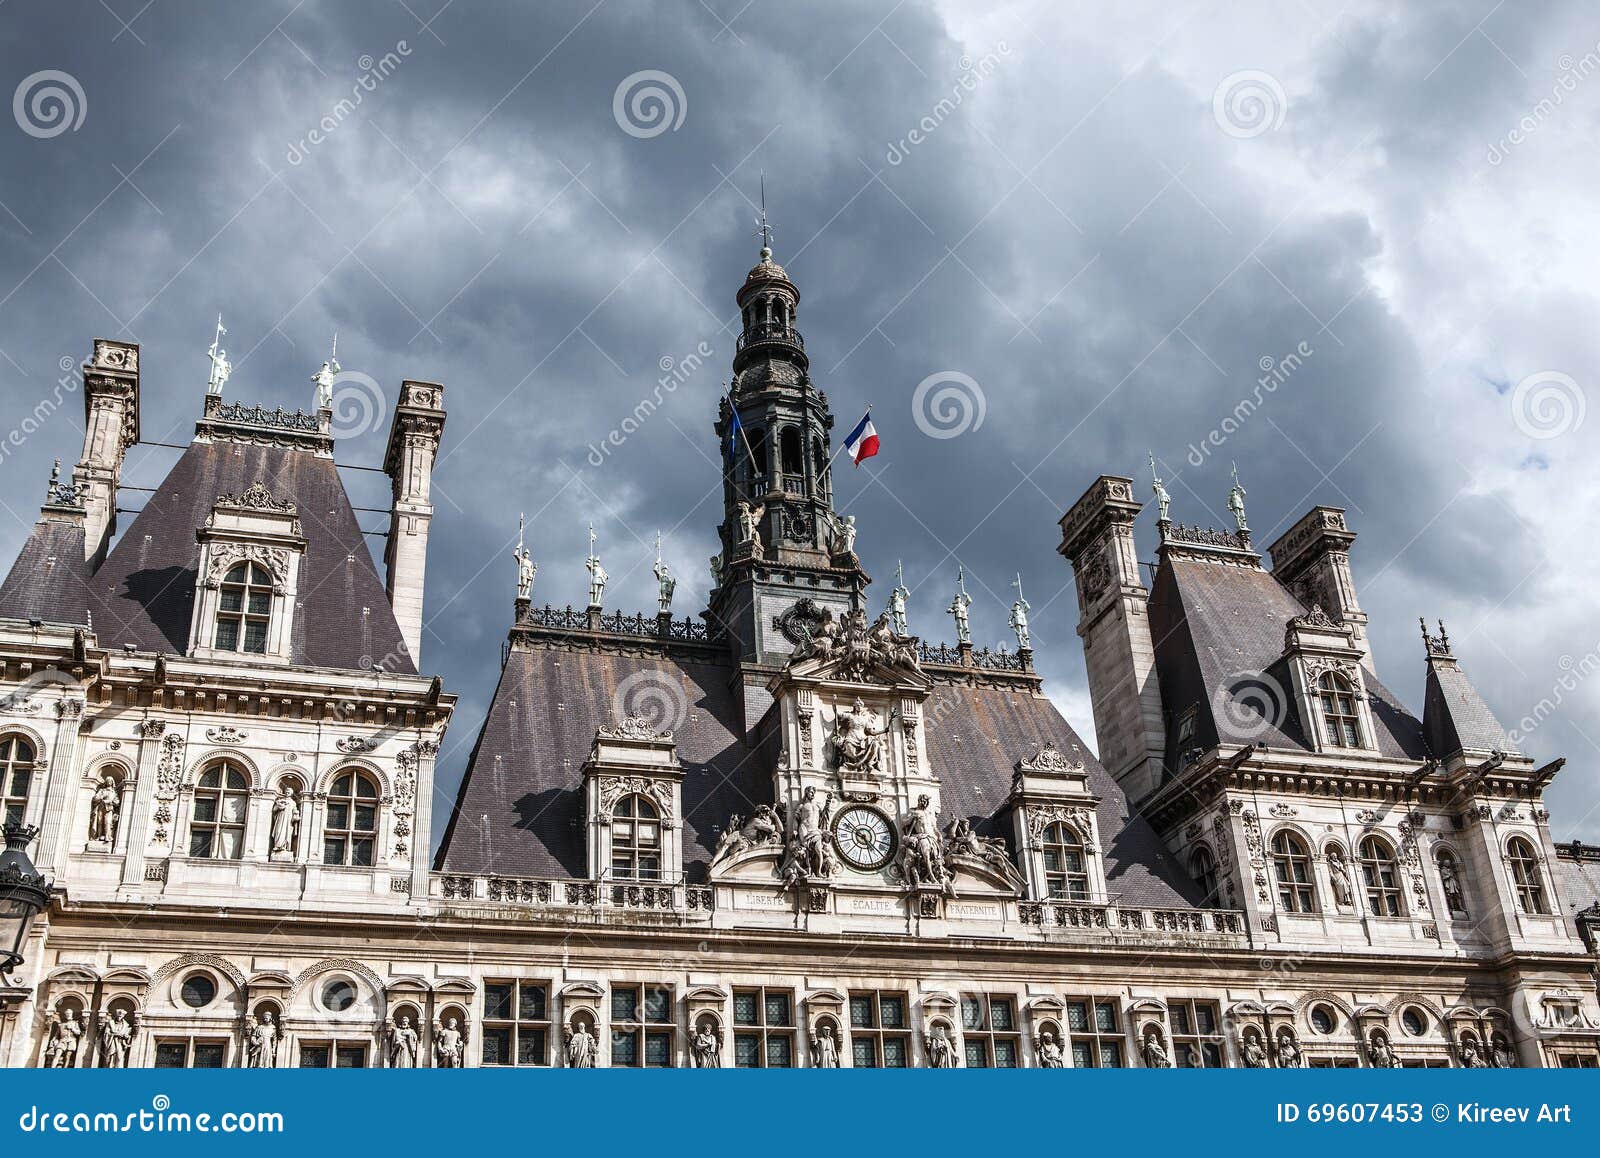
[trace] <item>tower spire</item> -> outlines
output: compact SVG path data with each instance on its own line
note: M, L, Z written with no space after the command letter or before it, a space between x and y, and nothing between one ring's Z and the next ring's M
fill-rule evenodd
M763 261L770 260L772 255L771 242L773 232L768 222L765 199L764 170L760 178L760 210L757 235L762 238L762 248L760 254Z

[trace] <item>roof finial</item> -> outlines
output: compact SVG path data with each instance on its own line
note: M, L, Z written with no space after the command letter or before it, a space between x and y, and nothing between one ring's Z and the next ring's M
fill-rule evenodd
M1247 493L1240 483L1236 462L1232 466L1232 472L1233 484L1228 493L1228 506L1233 515L1237 529L1242 534L1248 534L1249 530L1246 518L1244 500Z
M964 580L964 566L958 564L958 582L957 591L950 606L945 610L955 618L958 645L970 647L971 639L969 616L969 609L972 601L970 595L966 592Z
M1442 618L1437 621L1439 626L1440 640L1445 649L1448 651L1450 646L1448 635Z
M213 365L208 380L208 395L220 396L224 385L231 374L233 368L220 344L220 339L228 332L223 324L222 317L219 311L214 339L206 354Z
M762 238L763 244L760 255L763 260L770 260L772 255L771 242L773 232L767 220L765 200L764 170L761 174L760 212L758 220L758 235Z
M335 330L329 359L324 361L321 368L311 379L317 386L315 402L317 410L331 410L333 403L333 389L336 377L343 370L337 359L337 334Z
M1157 463L1152 451L1148 451L1152 477L1152 489L1158 505L1158 521L1161 525L1170 523L1170 506L1171 498L1157 470Z
M517 600L530 600L538 568L525 545L525 514L519 514L519 529L517 547L512 554L517 566Z

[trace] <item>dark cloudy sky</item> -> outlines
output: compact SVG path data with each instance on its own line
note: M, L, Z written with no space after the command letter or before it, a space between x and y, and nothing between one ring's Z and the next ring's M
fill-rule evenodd
M442 764L452 790L493 686L511 606L517 512L528 511L541 600L581 603L586 522L595 521L616 607L651 608L654 533L664 531L683 610L702 607L720 508L712 414L732 352L733 294L754 258L753 206L764 170L778 256L804 293L800 316L815 372L844 428L873 402L884 453L838 482L880 599L903 558L918 632L945 639L955 566L968 568L978 642L1001 642L1013 572L1022 571L1041 665L1069 718L1092 735L1072 593L1054 522L1099 472L1146 476L1147 447L1162 461L1179 519L1222 525L1230 461L1238 461L1257 541L1266 544L1315 502L1349 508L1358 582L1385 680L1420 710L1423 666L1416 616L1444 617L1467 669L1508 725L1539 710L1530 752L1572 761L1552 792L1557 835L1600 838L1596 658L1595 417L1581 421L1597 368L1594 292L1600 18L1584 3L1257 4L708 0L541 3L399 0L342 3L11 0L0 9L4 91L19 94L0 132L0 370L10 431L98 335L142 342L145 439L185 442L202 403L215 314L226 315L234 398L309 407L312 374L336 329L342 365L393 392L407 376L446 383L450 418L439 472L424 663L464 697ZM82 403L75 397L0 460L0 555L11 557L33 519L51 458L78 456ZM588 452L702 342L713 352L596 468ZM340 444L340 462L378 466L388 414ZM912 409L919 382L959 374L944 420ZM126 482L153 485L176 452L145 446L131 452ZM1262 393L1256 379L1301 346L1310 351L1284 383ZM350 471L356 502L384 506L385 479ZM1265 399L1236 429L1222 430L1241 398ZM1143 555L1154 557L1153 512L1139 524ZM73 108L33 98L54 87Z

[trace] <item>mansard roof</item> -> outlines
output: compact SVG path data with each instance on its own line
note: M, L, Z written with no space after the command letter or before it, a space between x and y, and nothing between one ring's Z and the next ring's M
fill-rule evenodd
M394 673L415 674L416 668L404 649L401 634L332 458L298 447L218 441L191 443L124 532L91 580L96 633L103 646L176 654L187 653L199 556L196 536L221 494L242 494L260 482L278 502L293 501L307 545L298 586L291 655L295 664L353 669L379 666ZM0 603L0 614L17 614L8 603Z
M1259 742L1277 748L1312 750L1296 704L1292 678L1283 659L1285 629L1290 619L1310 611L1270 573L1257 566L1221 559L1215 561L1196 555L1182 557L1164 556L1154 581L1150 603L1150 623L1163 701L1169 713L1167 767L1176 770L1180 760L1175 721L1192 706L1197 709L1195 742L1202 746ZM1421 724L1369 668L1364 675L1380 754L1389 758L1422 760L1427 756ZM1264 677L1266 688L1281 700L1283 710L1271 718L1236 721L1214 707L1238 680Z
M94 599L89 568L85 560L85 530L82 522L53 518L48 514L35 524L0 590L0 616L59 624L86 625Z
M1429 654L1424 711L1425 733L1430 749L1441 759L1464 752L1520 754L1519 749L1478 693L1466 674L1450 655Z
M663 648L659 653L611 654L582 649L582 643L522 641L512 648L461 787L437 862L443 872L582 879L587 873L582 768L598 728L615 723L616 704L634 701L684 705L686 715L671 726L684 772L682 840L685 871L691 880L704 880L721 829L735 812L748 816L760 803L772 803L772 780L778 754L765 729L752 746L743 738L732 670L720 648ZM936 685L924 711L929 761L941 784L942 821L966 817L980 836L1010 837L1005 811L1017 761L1035 754L1047 740L1084 763L1099 804L1100 831L1109 891L1125 903L1156 907L1187 907L1194 901L1192 882L1169 861L1158 839L1057 709L1029 681L947 682L934 675Z

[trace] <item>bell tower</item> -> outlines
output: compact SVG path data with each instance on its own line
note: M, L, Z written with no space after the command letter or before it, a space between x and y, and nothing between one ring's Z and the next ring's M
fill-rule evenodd
M745 691L747 728L753 728L772 700L765 686L828 607L838 619L861 599L868 581L853 550L854 527L835 517L832 502L832 417L826 395L812 383L804 342L796 324L800 293L783 267L774 260L764 213L760 255L735 297L743 321L732 364L733 377L715 420L723 467L724 515L708 616L713 633L725 637L741 670Z

